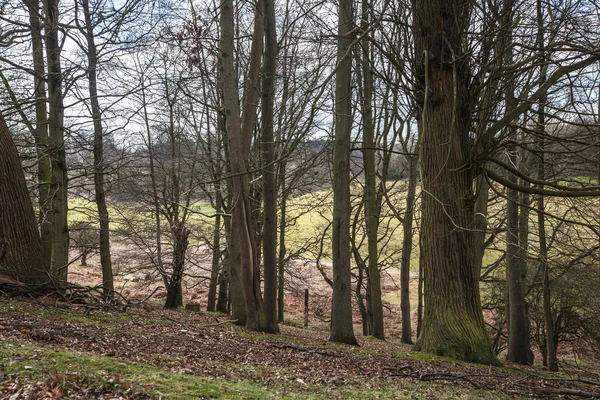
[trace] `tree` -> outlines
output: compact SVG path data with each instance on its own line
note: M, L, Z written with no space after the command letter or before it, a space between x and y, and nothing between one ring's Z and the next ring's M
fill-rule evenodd
M84 18L84 25L80 28L84 33L87 44L85 50L88 62L87 75L94 135L93 153L94 157L94 177L95 197L99 220L99 244L102 274L103 295L107 300L113 297L114 288L110 244L110 236L109 215L106 202L105 181L104 139L102 113L98 99L97 72L99 57L96 45L94 28L98 21L92 22L92 13L90 9L89 0L82 0L82 6Z
M508 312L508 343L507 360L521 364L532 364L529 336L528 322L524 289L524 276L520 260L519 197L519 192L513 188L507 188L507 205L506 209L507 219L506 245L507 263L506 272ZM513 52L513 32L514 4L513 0L504 0L502 9L500 41L502 57L502 64L510 64L514 63ZM509 74L505 79L505 103L506 113L510 113L516 107L515 89L516 76ZM506 136L515 143L517 142L517 127L514 122L506 127L507 131ZM517 155L518 151L515 145L508 149L510 163L518 165ZM516 183L517 176L509 172L508 179Z
M0 274L11 278L23 283L32 285L45 283L49 281L48 268L48 261L44 259L42 244L38 231L36 219L18 154L7 125L2 114L0 114Z
M231 237L230 248L232 243L239 247L233 251L239 251L240 261L239 266L234 266L240 273L238 278L244 298L246 313L246 328L253 330L267 330L260 284L260 272L258 261L248 175L248 162L253 131L256 118L256 107L258 100L258 79L262 52L263 24L260 8L255 11L253 38L246 84L242 103L244 112L241 117L234 62L234 25L233 4L232 0L226 0L221 6L220 69L221 87L223 94L223 111L225 115L225 127L227 134L228 153L230 162L231 207L232 219L230 226ZM230 257L230 263L236 260ZM236 278L232 276L230 282ZM234 287L232 282L232 292Z
M50 157L51 174L50 179L50 191L52 195L50 220L53 228L50 265L50 272L56 278L59 285L67 284L69 236L67 216L68 204L68 181L65 144L63 91L62 89L63 79L61 63L61 53L62 47L60 42L59 33L61 29L59 21L59 0L47 0L44 4L45 17L44 24L48 74L46 79L48 90L48 133L49 131L48 153Z
M29 0L25 2L29 16L29 26L31 33L31 43L34 74L33 81L35 89L35 120L36 124L34 134L37 153L37 177L39 189L39 198L38 202L39 212L39 220L42 244L44 249L44 258L51 260L53 227L48 217L52 215L51 204L51 193L49 189L51 169L48 148L48 130L47 99L46 85L44 80L45 68L42 24L40 20L40 0Z
M333 148L333 183L334 203L332 233L333 279L333 290L331 320L331 331L330 340L337 342L357 345L353 330L351 296L350 241L350 145L352 126L352 95L351 82L352 62L350 56L352 41L351 33L354 23L352 0L341 0L339 4L338 15L337 69L335 80L335 128Z
M369 38L365 37L361 44L362 52L362 72L363 80L362 85L363 89L362 108L364 144L363 154L365 177L365 213L368 249L368 275L369 299L368 303L372 326L371 336L381 339L385 339L384 328L380 273L378 259L378 233L381 204L378 200L376 176L375 143L375 130L372 107L373 95L373 74L371 66L371 46ZM368 29L370 18L370 1L362 0L362 8L361 23L364 30Z
M263 248L264 270L265 311L267 330L271 332L278 332L277 300L278 288L278 267L276 251L277 241L277 191L275 159L274 128L274 117L273 112L275 96L275 80L277 56L277 42L274 0L264 0L264 31L265 35L264 60L262 83L262 119L261 123L262 169L264 203L263 212Z
M469 68L465 58L465 36L473 3L458 0L448 1L413 1L414 14L415 68L417 76L417 97L422 185L422 212L420 246L420 261L424 270L425 292L425 310L421 335L416 345L417 349L436 354L464 360L488 364L499 364L492 350L485 328L481 307L478 272L472 250L474 246L473 180L475 171L470 160L470 108L468 88Z

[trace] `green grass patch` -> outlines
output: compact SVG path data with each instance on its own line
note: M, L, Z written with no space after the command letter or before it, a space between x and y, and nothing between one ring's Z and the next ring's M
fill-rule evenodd
M436 398L490 398L490 393L473 391L426 383L418 383L401 380L373 380L347 381L343 376L325 384L306 383L307 378L290 370L256 366L222 365L233 370L241 379L233 381L220 378L166 370L145 364L122 361L114 358L86 353L51 349L22 341L3 341L0 345L0 357L3 361L0 373L9 376L16 376L21 383L29 381L45 381L52 382L68 397L69 393L76 394L82 382L88 385L127 394L145 393L154 398L189 400L203 398L238 399L302 399L341 398L379 399L384 398L412 398L434 393ZM261 383L244 380L243 375L272 376L271 382ZM286 382L274 383L272 379L279 379ZM244 369L257 369L251 373Z

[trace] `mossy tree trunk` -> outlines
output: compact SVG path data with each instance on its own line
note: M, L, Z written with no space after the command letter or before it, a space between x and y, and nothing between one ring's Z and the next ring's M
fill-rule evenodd
M423 267L425 288L423 325L416 348L429 353L485 364L499 364L485 330L479 290L479 278L475 259L474 208L475 198L473 190L474 171L471 159L470 126L469 71L464 52L465 36L473 3L461 1L426 0L413 2L417 88L422 186L422 216L420 242L420 261Z

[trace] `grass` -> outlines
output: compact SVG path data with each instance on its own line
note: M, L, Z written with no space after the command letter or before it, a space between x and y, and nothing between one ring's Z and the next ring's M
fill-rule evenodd
M229 382L221 379L177 373L146 365L122 361L109 357L85 353L56 350L51 350L26 342L5 342L0 345L0 355L2 359L11 359L3 369L3 374L15 374L30 380L47 379L62 380L65 392L70 389L67 377L76 378L94 385L109 385L135 393L143 392L158 397L178 399L217 398L238 398L242 395L259 398L263 392L262 388L249 382Z
M406 399L428 393L438 398L490 398L482 393L466 393L463 388L451 388L435 384L417 384L413 382L397 381L382 387L382 382L367 380L346 385L342 376L333 386L309 384L290 371L265 367L241 367L233 364L228 365L240 379L234 380L191 374L184 371L171 371L145 364L123 361L110 357L81 352L50 349L29 342L12 340L0 342L0 357L3 361L1 373L7 376L15 375L21 383L29 381L46 381L58 388L63 394L76 393L81 383L126 394L145 393L155 398L170 399L187 399L210 398L233 399L280 399L357 398L366 399L385 398ZM249 368L255 369L252 375L274 378L261 383L245 380L242 376L249 375ZM274 384L273 379L283 381Z

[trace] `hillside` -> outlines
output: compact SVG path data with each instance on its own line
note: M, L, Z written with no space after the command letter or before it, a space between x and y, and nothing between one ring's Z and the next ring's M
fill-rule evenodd
M394 341L384 342L360 337L360 348L328 343L326 330L311 327L305 329L283 324L281 335L268 335L251 332L230 323L225 315L180 310L165 312L155 305L135 306L123 312L92 309L47 297L43 299L0 299L0 371L1 399L111 399L286 398L353 398L357 399L382 398L482 398L522 398L544 396L567 398L600 396L600 375L588 366L563 363L564 371L559 375L550 375L538 367L525 368L506 365L500 368L461 363L411 352L411 347Z

